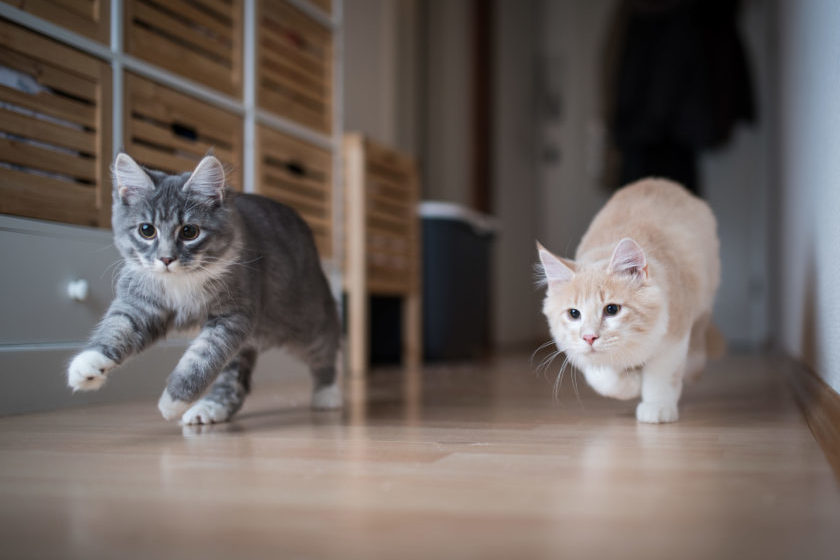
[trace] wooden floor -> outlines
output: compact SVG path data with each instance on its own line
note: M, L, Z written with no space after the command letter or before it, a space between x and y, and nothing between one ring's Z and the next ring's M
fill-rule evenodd
M342 558L434 559L629 558L840 558L840 493L836 479L791 399L784 380L785 360L751 356L729 357L712 366L700 383L687 389L678 425L637 425L632 404L597 398L579 381L579 400L567 376L558 401L552 398L553 377L536 375L526 356L513 356L480 366L430 367L417 376L380 370L368 384L350 387L352 404L342 413L314 413L307 409L308 387L301 384L259 385L236 422L198 431L162 421L151 401L0 419L0 558Z

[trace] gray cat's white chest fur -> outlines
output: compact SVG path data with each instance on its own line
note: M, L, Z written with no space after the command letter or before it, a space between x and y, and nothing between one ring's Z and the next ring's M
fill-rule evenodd
M184 273L171 273L157 274L151 282L154 287L153 293L160 299L163 306L172 311L174 325L178 328L189 328L205 321L218 303L218 290L223 290L227 294L223 267L218 267L222 270L213 270L209 268L198 272Z

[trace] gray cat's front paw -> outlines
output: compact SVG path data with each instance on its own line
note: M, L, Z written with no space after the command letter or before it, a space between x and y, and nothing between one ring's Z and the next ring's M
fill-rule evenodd
M164 419L168 420L172 420L180 416L189 408L190 404L189 402L173 399L167 390L164 391L159 400L158 407Z
M89 391L98 389L104 384L107 379L107 372L114 368L117 364L112 360L100 352L95 350L86 350L76 356L70 364L67 375L68 385L75 391Z
M645 423L663 423L676 422L678 419L678 410L676 404L670 404L650 402L640 402L637 407L636 412L637 421Z
M201 399L184 413L181 419L181 425L202 425L225 422L230 418L230 414L227 407L214 401L207 399Z

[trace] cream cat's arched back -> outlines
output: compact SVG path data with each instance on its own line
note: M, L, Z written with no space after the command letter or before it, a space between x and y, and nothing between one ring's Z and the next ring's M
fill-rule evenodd
M705 365L712 307L720 278L719 244L715 219L708 205L676 183L661 179L645 179L620 189L596 215L578 247L574 261L559 258L538 244L538 251L548 287L543 307L555 344L584 375L594 390L603 395L623 399L642 398L635 413L640 422L672 422L678 419L678 404L684 379L696 376Z

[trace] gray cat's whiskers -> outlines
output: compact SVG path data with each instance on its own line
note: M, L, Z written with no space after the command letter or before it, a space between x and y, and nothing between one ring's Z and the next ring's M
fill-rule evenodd
M237 260L232 261L225 263L231 267L240 267L248 270L255 271L259 268L248 266L248 265L256 263L260 261L263 257L258 257L246 262L241 262ZM206 263L211 264L215 264L219 262L225 262L223 258L219 257L205 256L203 260Z

